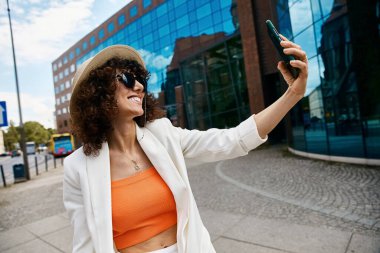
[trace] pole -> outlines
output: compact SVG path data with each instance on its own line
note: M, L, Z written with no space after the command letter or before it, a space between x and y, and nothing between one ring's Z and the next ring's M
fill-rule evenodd
M45 156L45 167L46 173L48 170L48 159L46 154Z
M36 171L36 175L39 175L38 170L38 165L37 156L33 157L35 158L35 163Z
M28 157L26 152L25 137L24 127L23 124L21 107L19 90L18 79L17 69L15 52L14 48L14 44L12 27L10 11L9 4L9 0L7 0L7 8L9 21L11 38L14 67L16 85L18 104L19 113L20 121L20 136L21 138L20 143L21 149L23 153L24 168L27 181L28 180L30 180L30 174L29 170Z
M3 169L3 165L0 165L0 167L3 183L4 187L6 187L6 181Z

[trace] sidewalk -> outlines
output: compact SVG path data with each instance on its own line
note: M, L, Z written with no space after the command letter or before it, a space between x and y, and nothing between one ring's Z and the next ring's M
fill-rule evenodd
M231 252L248 253L279 253L286 252L309 253L339 253L352 252L361 253L376 253L380 252L380 239L367 236L353 234L336 230L324 229L284 223L274 220L266 220L260 219L250 216L240 216L229 213L215 212L208 210L202 210L201 214L206 226L210 233L215 248L218 253L227 253ZM0 252L7 253L26 252L31 253L52 252L50 253L71 252L72 230L69 223L68 218L64 212L27 225L22 226L0 233ZM247 224L254 224L254 226L247 226Z
M215 248L218 253L236 252L241 253L282 253L286 252L301 253L380 253L380 237L375 237L354 232L343 231L336 229L296 224L276 219L265 219L250 215L243 215L239 213L217 211L201 206L200 211L205 225L209 231ZM7 253L25 252L32 253L40 253L71 252L72 242L72 230L68 218L56 193L62 191L62 179L63 169L60 165L57 169L53 169L27 182L14 185L0 190L0 209L9 206L12 197L25 198L32 198L40 196L44 193L46 201L31 200L32 205L23 207L31 211L27 217L33 216L33 212L38 212L40 219L24 220L22 225L17 225L14 220L8 217L8 221L4 220L5 214L0 212L1 226L7 226L0 233L0 252ZM49 205L49 198L54 199L56 209ZM42 205L41 209L31 210L33 206ZM16 213L20 209L14 208L8 210ZM46 210L46 217L40 213ZM17 202L17 206L22 205Z

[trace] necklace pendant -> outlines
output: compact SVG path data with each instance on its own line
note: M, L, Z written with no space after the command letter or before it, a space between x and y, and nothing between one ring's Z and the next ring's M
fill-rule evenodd
M136 161L132 160L131 161L133 162L135 171L138 171L142 169L138 166L138 165Z

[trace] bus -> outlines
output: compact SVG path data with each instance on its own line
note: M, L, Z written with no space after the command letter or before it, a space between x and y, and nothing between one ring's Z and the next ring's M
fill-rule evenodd
M49 144L49 150L55 158L62 157L64 157L70 154L74 151L75 147L74 146L74 140L73 136L69 133L64 133L62 134L53 134L50 139Z
M30 142L26 142L26 151L27 155L31 155L30 154L34 155L36 151L36 146L35 142L31 141Z

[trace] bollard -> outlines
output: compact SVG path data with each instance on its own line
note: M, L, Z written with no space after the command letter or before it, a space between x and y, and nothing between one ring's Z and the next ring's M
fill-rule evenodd
M37 156L33 157L35 158L35 163L36 171L36 175L39 175L38 171L38 167Z
M55 157L53 158L54 162L54 168L56 168L56 158Z
M0 165L0 166L2 177L4 187L6 187L6 181L3 169L3 165Z
M45 167L46 173L48 170L48 162L47 155L45 155Z

